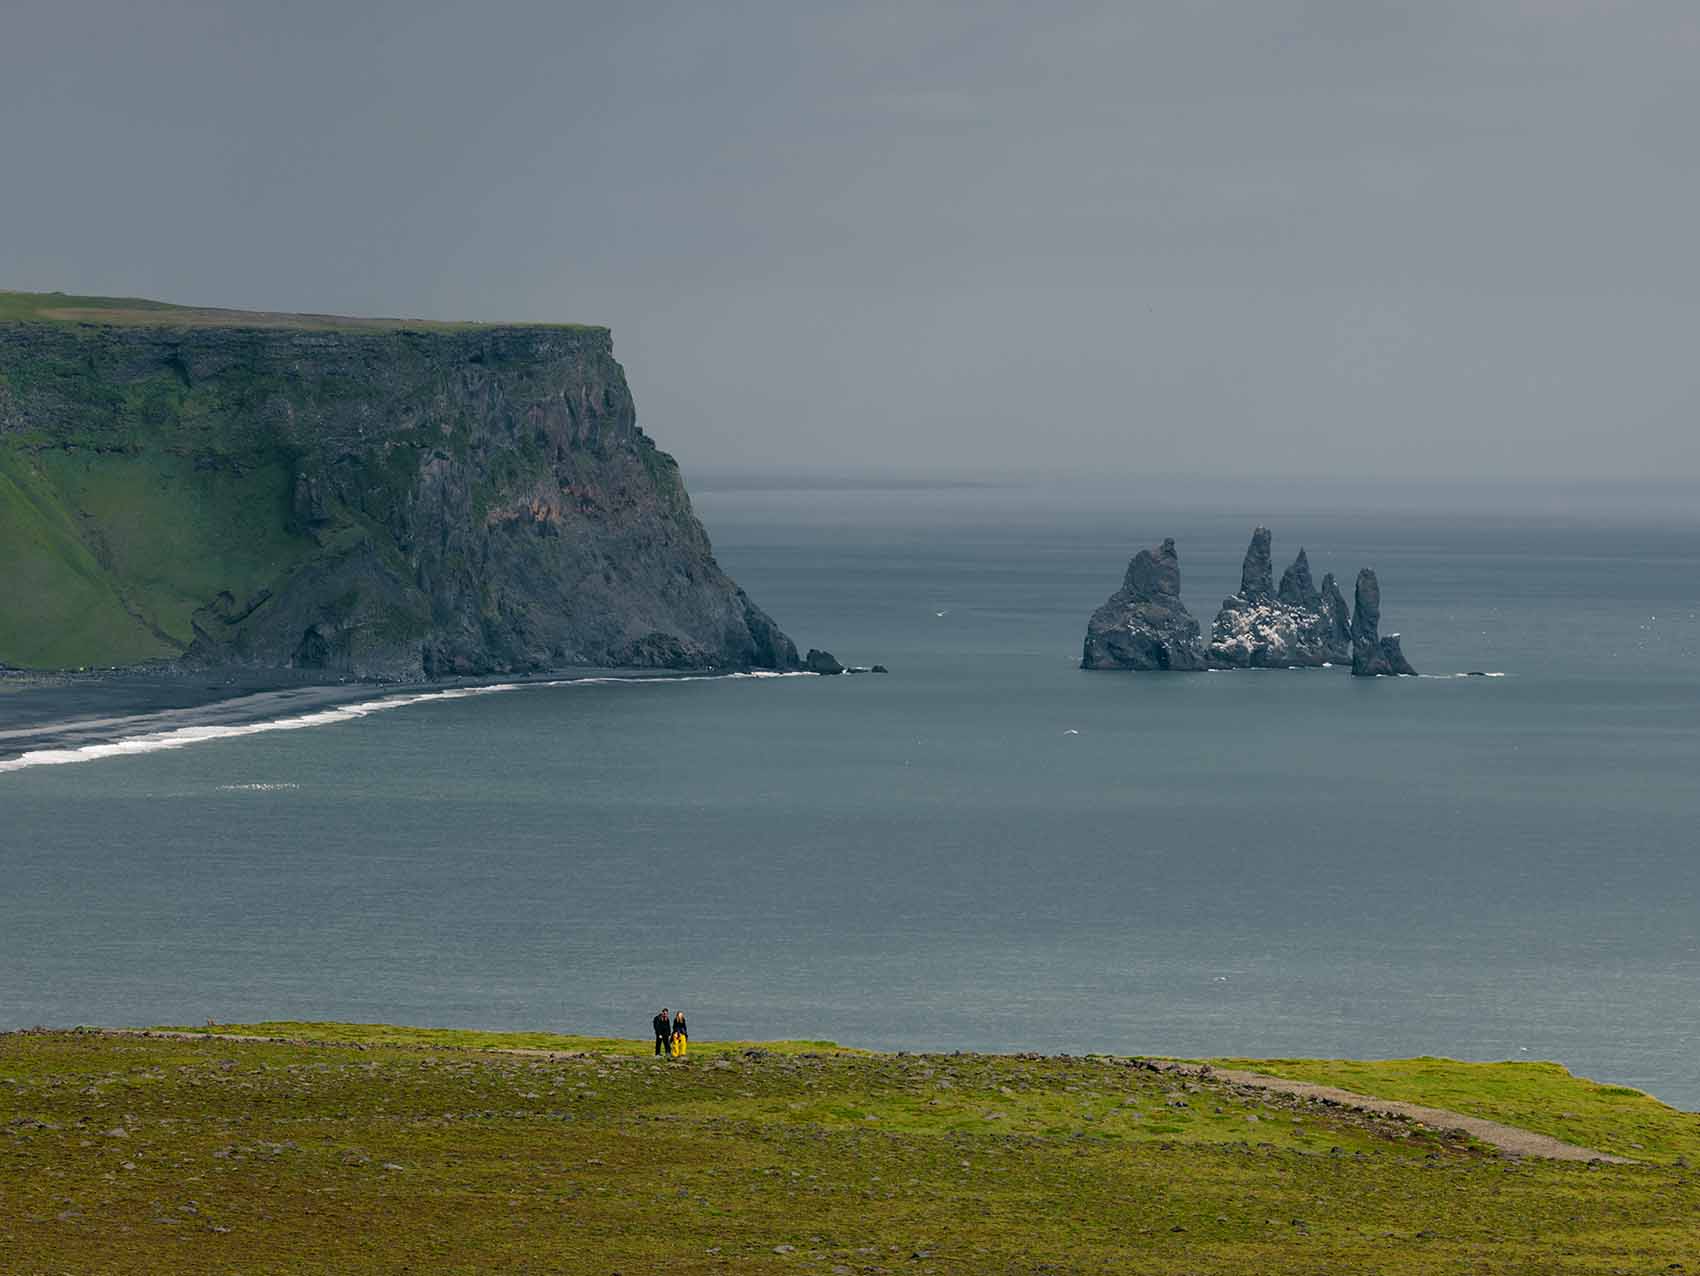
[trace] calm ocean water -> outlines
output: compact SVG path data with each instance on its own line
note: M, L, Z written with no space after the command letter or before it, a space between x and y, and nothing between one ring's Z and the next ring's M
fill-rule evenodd
M1132 550L1174 534L1188 603L1206 624L1231 587L1255 516L1139 512L1016 488L706 492L697 501L726 567L802 643L893 668L890 677L542 687L413 705L348 721L123 758L0 773L0 1025L327 1018L642 1035L656 1005L684 1006L702 1037L810 1036L880 1047L1276 1055L1542 1057L1700 1109L1700 527L1693 524L1295 514L1273 519L1278 570L1303 543L1317 572L1378 568L1389 629L1423 672L1503 671L1503 678L1355 681L1338 670L1151 676L1082 673L1074 667L1087 614L1115 588Z

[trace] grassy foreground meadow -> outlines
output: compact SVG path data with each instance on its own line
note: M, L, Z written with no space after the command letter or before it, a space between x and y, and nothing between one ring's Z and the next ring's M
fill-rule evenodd
M1588 1273L1700 1272L1700 1115L1677 1112L1638 1092L1594 1084L1549 1064L1233 1060L1224 1063L1508 1121L1638 1159L1632 1166L1511 1159L1456 1133L1106 1057L873 1054L820 1043L693 1043L685 1061L654 1059L649 1042L334 1024L265 1023L160 1038L42 1030L0 1035L0 1270L9 1273L166 1272L667 1272Z

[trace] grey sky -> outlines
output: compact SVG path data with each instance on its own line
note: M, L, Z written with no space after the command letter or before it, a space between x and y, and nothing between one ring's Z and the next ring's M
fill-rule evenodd
M649 430L689 465L1316 475L1700 477L1700 165L1700 5L1529 0L1063 4L641 4L7 0L0 26L0 286L136 294L204 304L460 318L570 319L611 324Z

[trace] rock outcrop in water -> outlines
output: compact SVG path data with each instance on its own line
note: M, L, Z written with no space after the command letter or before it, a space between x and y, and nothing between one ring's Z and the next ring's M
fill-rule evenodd
M821 675L832 676L844 674L846 669L831 653L818 649L810 648L805 655L802 666L804 670Z
M1209 647L1210 663L1223 667L1279 668L1344 663L1351 656L1351 639L1345 603L1331 574L1326 576L1320 589L1314 584L1305 550L1301 547L1293 564L1283 573L1278 590L1273 583L1270 530L1259 526L1254 532L1243 563L1241 588L1238 594L1225 600L1214 622Z
M1086 669L1199 670L1209 667L1198 624L1181 602L1178 557L1173 539L1165 539L1158 548L1142 550L1130 561L1122 588L1092 615L1086 635L1081 667Z
M1414 675L1416 671L1403 656L1399 634L1379 635L1380 595L1377 573L1366 567L1360 571L1356 581L1352 627L1352 673L1357 676Z
M1358 577L1355 612L1351 612L1331 572L1316 585L1303 547L1275 585L1269 528L1256 528L1244 559L1239 593L1223 601L1207 645L1201 638L1198 624L1181 601L1178 558L1172 538L1153 550L1141 550L1130 562L1122 588L1091 616L1080 666L1086 669L1175 670L1312 667L1351 663L1355 674L1414 674L1401 652L1398 636L1379 637L1379 588L1373 571L1365 570Z
M721 669L798 667L794 644L718 567L673 460L643 434L607 328L561 325L459 325L190 310L143 302L0 293L0 536L8 587L0 592L0 660L33 668L146 663L309 670L331 677L414 678L586 665Z

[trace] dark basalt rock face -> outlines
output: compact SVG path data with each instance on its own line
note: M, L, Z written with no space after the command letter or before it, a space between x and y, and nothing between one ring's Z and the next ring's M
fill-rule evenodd
M1114 669L1195 671L1209 667L1198 624L1181 602L1178 557L1173 539L1165 539L1159 547L1139 551L1129 563L1122 588L1094 613L1089 622L1081 664L1082 669Z
M1320 590L1322 607L1329 620L1331 642L1349 652L1351 644L1351 628L1350 609L1332 573L1326 573Z
M639 429L631 394L606 329L568 326L469 326L231 320L203 327L166 319L156 324L0 322L0 501L11 473L29 488L14 517L40 518L43 534L6 550L28 558L17 569L64 606L0 590L0 620L25 620L31 649L0 655L33 667L168 661L183 665L313 669L329 677L404 679L528 671L574 665L726 669L798 667L796 647L718 566L674 462ZM124 490L129 503L112 521L84 492ZM32 619L72 612L100 619L52 629Z
M1314 585L1306 551L1301 547L1295 560L1283 573L1277 593L1278 600L1288 606L1317 609L1321 601L1321 594Z
M1352 673L1357 676L1415 675L1416 671L1403 656L1398 634L1383 636L1379 635L1380 597L1378 578L1373 570L1366 568L1360 571L1356 581L1352 627Z
M1275 594L1271 554L1272 532L1266 527L1260 526L1255 529L1242 564L1242 577L1239 597L1254 602L1265 601Z
M1279 668L1344 663L1350 656L1350 637L1345 617L1345 603L1330 574L1320 590L1314 585L1306 551L1301 547L1294 562L1283 572L1278 590L1273 586L1270 529L1256 528L1242 566L1241 592L1224 601L1214 623L1208 652L1210 664L1223 667Z
M810 648L803 659L803 667L806 671L827 676L839 675L846 672L845 667L828 652Z

